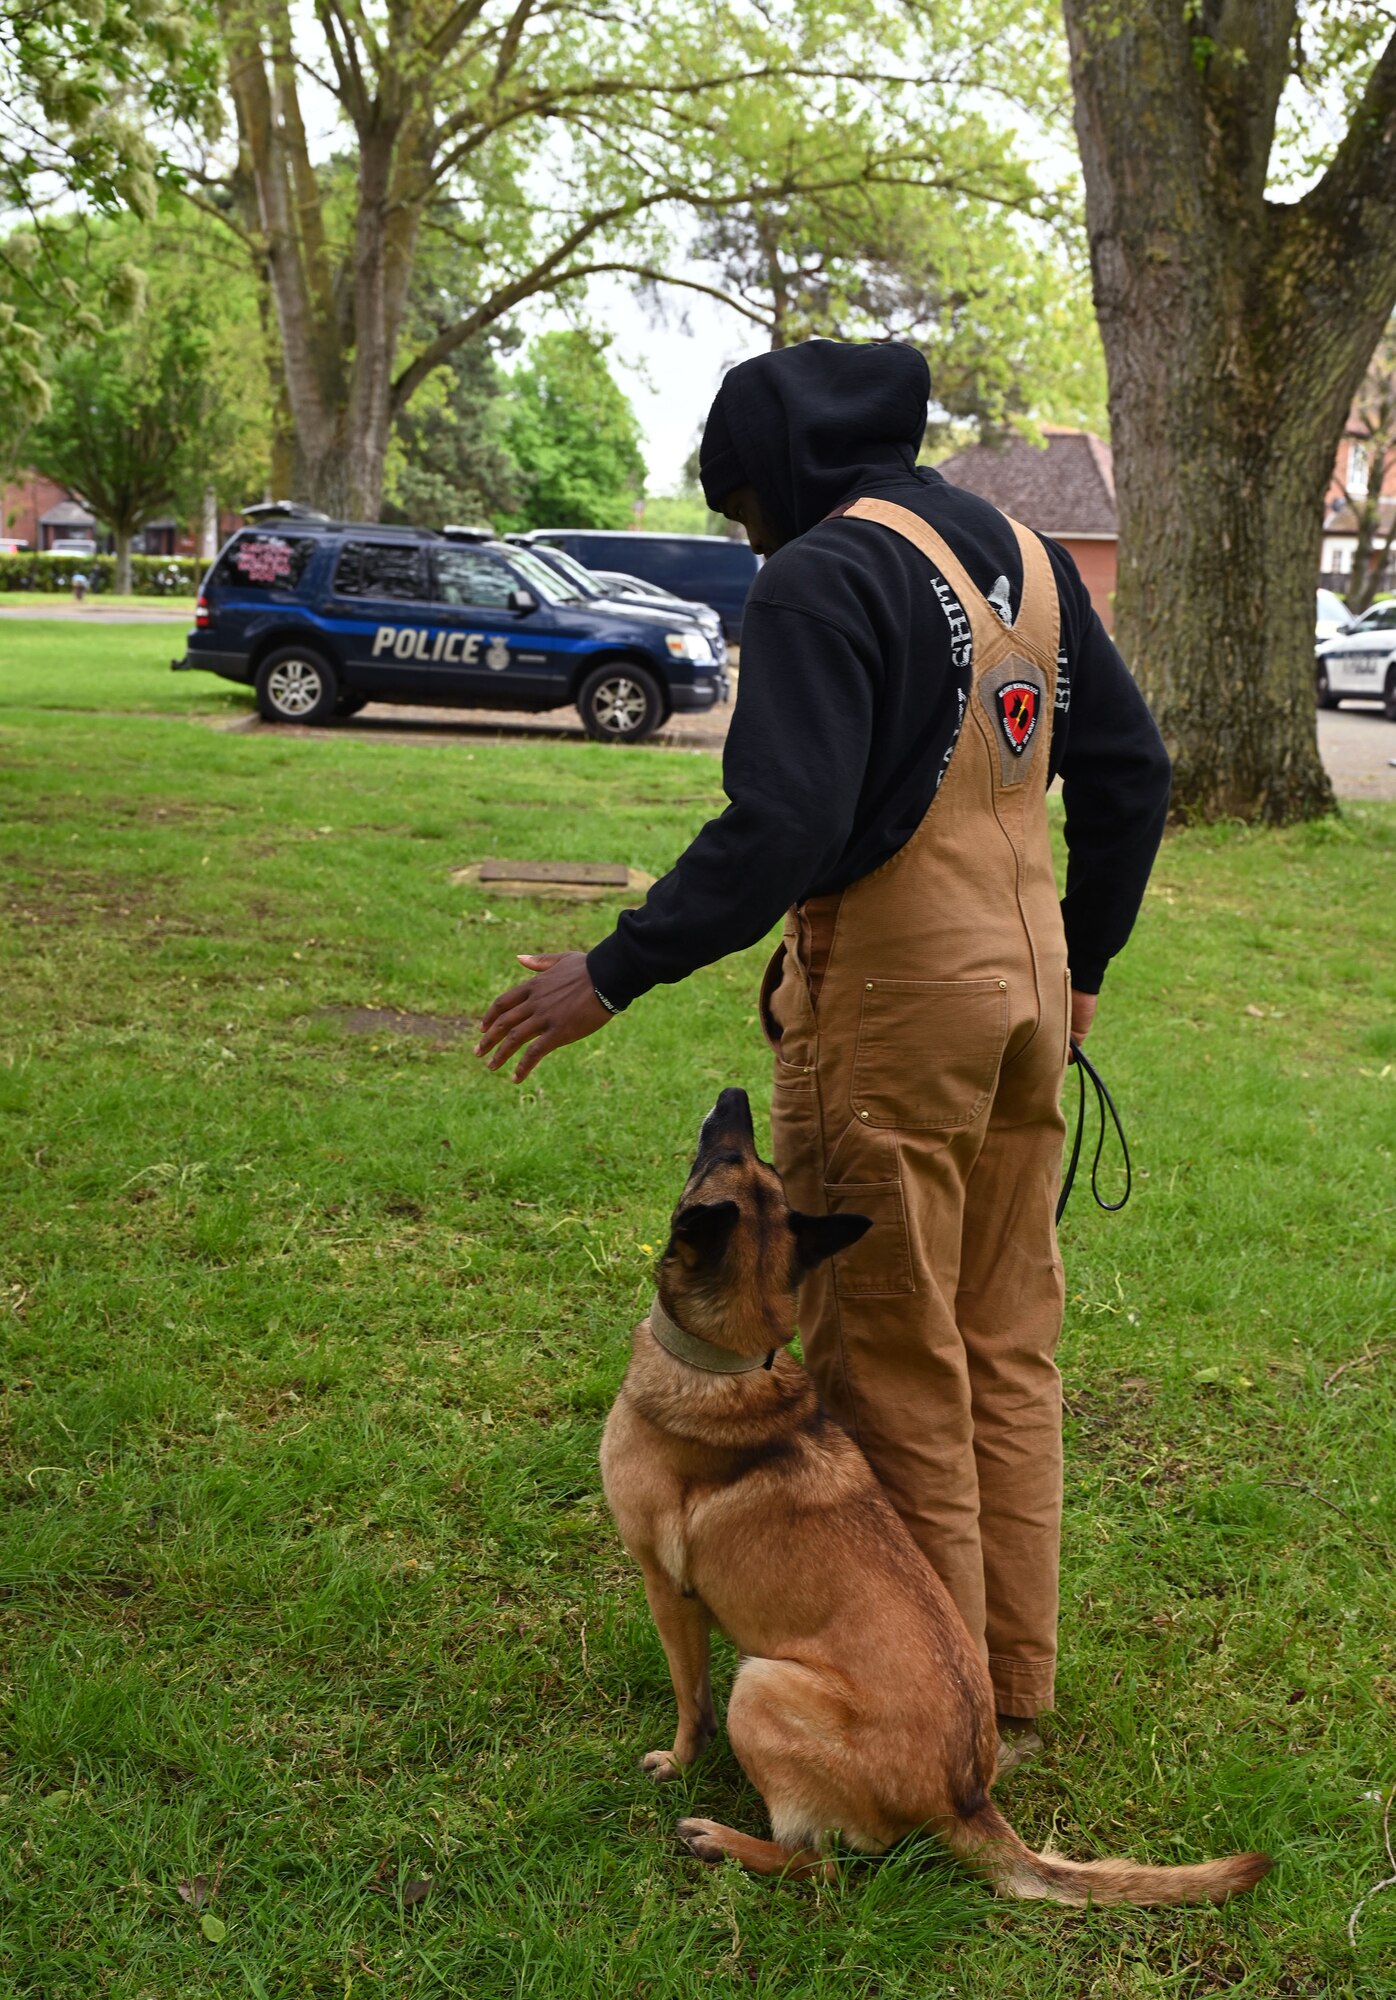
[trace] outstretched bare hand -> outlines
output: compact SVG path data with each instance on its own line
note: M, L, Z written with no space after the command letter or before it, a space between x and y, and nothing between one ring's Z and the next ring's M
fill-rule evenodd
M496 1072L520 1049L529 1044L512 1077L521 1083L546 1054L606 1027L613 1017L596 996L582 951L571 951L559 954L518 954L519 962L536 975L496 997L484 1017L475 1054L480 1057L492 1056L486 1067Z

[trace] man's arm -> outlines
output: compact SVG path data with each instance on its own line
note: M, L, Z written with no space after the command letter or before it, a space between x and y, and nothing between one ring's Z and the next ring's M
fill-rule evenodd
M1074 994L1081 1003L1098 994L1109 961L1122 949L1134 924L1167 817L1171 772L1167 752L1142 694L1095 612L1090 612L1072 663L1071 698L1064 752L1060 761L1068 854L1067 883L1062 908ZM1086 1028L1093 1009L1081 1006Z
M819 616L770 596L751 601L745 615L739 692L723 756L727 810L706 825L637 910L623 912L613 933L590 951L523 960L538 976L500 996L486 1013L477 1050L496 1070L526 1043L532 1043L514 1074L521 1082L544 1053L591 1033L655 985L680 981L702 966L758 941L847 843L866 766L873 721L875 664L869 648Z

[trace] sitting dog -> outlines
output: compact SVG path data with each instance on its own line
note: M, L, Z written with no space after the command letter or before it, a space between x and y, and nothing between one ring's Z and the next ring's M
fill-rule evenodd
M807 1373L786 1353L801 1275L864 1234L866 1218L792 1212L776 1171L757 1157L747 1094L726 1089L707 1118L659 1270L657 1300L635 1331L631 1362L606 1426L600 1455L606 1496L624 1542L642 1569L648 1601L666 1651L678 1712L674 1745L645 1755L641 1768L656 1782L674 1778L697 1758L717 1730L709 1671L709 1629L716 1624L741 1653L726 1717L733 1750L767 1805L773 1837L765 1841L702 1817L679 1820L679 1836L705 1862L729 1855L755 1873L830 1874L829 1836L871 1854L927 1826L1003 1894L1080 1905L1216 1902L1257 1882L1271 1863L1255 1852L1189 1866L1151 1867L1113 1858L1080 1864L1030 1851L989 1799L999 1745L989 1673L950 1597L901 1522L857 1446L822 1409Z

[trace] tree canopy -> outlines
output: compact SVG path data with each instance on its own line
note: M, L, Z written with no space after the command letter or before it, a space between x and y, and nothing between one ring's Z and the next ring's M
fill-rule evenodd
M522 503L510 527L627 527L643 490L645 471L638 423L596 343L578 331L547 332L531 343L526 364L515 372L510 387L506 439L518 466Z
M112 270L133 264L150 270L149 289L126 325L90 327L81 340L69 339L62 312L50 305L38 323L39 350L49 380L48 406L25 438L26 455L36 468L83 495L116 539L119 566L123 568L133 534L166 511L186 519L196 514L206 487L239 501L260 490L264 475L271 385L253 279L235 259L230 270L226 241L184 211L177 222L127 220L55 232L47 250L57 276L78 293L103 294Z
M212 89L216 56L185 0L0 0L0 213L21 224L0 249L0 270L10 293L0 310L0 457L14 453L27 421L43 412L49 398L36 317L47 303L67 312L74 338L128 316L140 300L141 272L133 264L106 266L104 287L79 287L71 269L73 212L153 217L160 185L174 174L168 157L149 135L149 124L167 119L205 128L216 115Z
M1061 72L1035 31L1047 11L1023 0L847 0L833 11L818 0L678 0L646 14L597 9L585 0L406 0L381 17L345 0L319 0L314 16L319 48L283 0L217 0L237 121L236 163L210 149L197 171L202 186L234 195L219 206L265 269L275 297L300 491L355 514L377 511L393 423L425 382L466 343L540 294L572 296L599 271L710 289L686 260L687 216L718 217L744 204L830 197L844 188L935 183L971 217L1006 205L1038 213L1047 198L1013 151L1013 118L1049 119L1060 110ZM406 324L417 260L432 237L452 247L460 308L421 339ZM327 92L346 142L353 191L331 197L301 101L307 88ZM997 124L982 109L988 98L1001 107Z

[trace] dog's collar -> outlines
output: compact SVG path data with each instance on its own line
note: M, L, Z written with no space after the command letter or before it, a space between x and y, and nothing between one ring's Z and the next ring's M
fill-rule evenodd
M776 1349L772 1349L764 1358L740 1355L690 1333L678 1325L665 1310L656 1293L648 1314L650 1329L655 1338L672 1356L702 1371L720 1374L740 1374L763 1368L768 1371L772 1368Z

